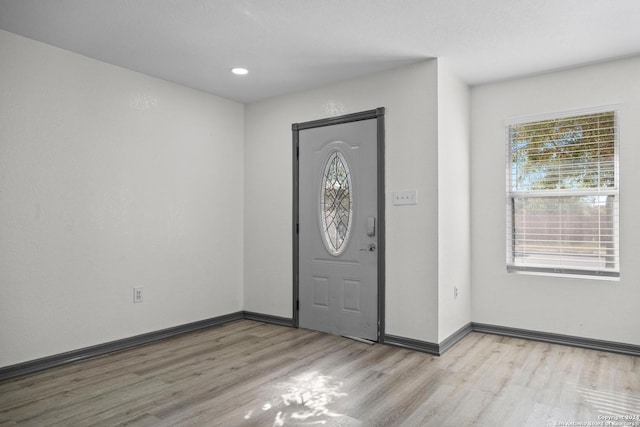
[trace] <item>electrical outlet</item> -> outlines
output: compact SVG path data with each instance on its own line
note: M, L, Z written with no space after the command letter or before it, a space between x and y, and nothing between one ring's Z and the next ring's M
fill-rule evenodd
M143 301L143 287L134 287L133 290L133 302L136 303L142 303Z

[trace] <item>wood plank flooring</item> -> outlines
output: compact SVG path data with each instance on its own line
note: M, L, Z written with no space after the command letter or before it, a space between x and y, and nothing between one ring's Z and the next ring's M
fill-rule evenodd
M304 329L295 329L243 320L0 383L0 426L99 426L122 425L149 426L304 426L559 426L568 421L585 425L607 425L603 417L618 417L615 425L640 426L640 358L477 333L470 334L443 356L437 357L405 349L377 344L372 345Z

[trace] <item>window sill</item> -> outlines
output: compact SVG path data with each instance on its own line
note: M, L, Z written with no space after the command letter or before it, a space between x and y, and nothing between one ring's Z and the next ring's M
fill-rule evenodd
M508 274L535 276L555 277L560 278L568 278L583 279L592 280L605 281L620 282L620 276L614 276L583 274L567 273L563 273L548 271L515 270L507 269Z

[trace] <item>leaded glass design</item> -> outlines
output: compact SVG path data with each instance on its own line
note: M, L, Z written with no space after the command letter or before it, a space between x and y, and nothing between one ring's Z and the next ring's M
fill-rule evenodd
M340 255L344 250L349 237L353 213L352 205L353 197L350 171L345 158L339 151L334 151L330 155L323 172L320 201L320 214L324 238L327 249L334 256Z

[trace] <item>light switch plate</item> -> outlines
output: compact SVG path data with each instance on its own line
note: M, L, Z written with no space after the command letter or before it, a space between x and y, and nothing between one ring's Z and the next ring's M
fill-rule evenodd
M393 205L417 205L417 190L405 190L393 192Z

